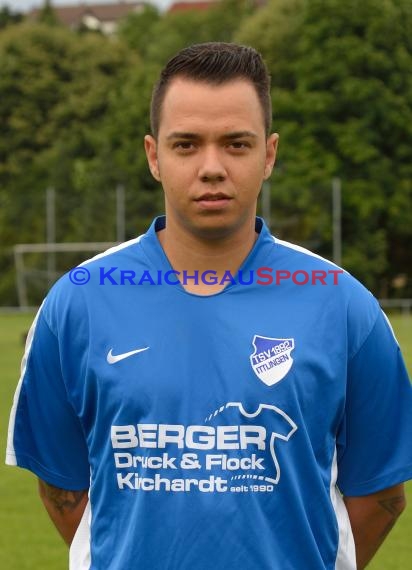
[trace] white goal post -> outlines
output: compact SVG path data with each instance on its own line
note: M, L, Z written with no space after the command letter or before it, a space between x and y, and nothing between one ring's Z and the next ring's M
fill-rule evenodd
M15 264L18 301L20 308L29 308L27 280L31 276L35 275L46 281L45 291L55 279L61 275L64 271L56 272L55 265L55 253L79 253L94 252L98 253L103 251L118 244L120 242L82 242L76 243L72 242L70 243L47 243L25 244L18 244L13 247L14 259ZM47 269L37 269L29 268L25 263L24 254L46 254ZM71 269L71 267L66 267L65 270Z

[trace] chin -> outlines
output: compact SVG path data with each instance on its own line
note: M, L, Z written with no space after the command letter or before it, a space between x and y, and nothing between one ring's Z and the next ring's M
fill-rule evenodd
M240 228L241 224L237 223L231 223L227 220L216 220L205 220L201 223L191 226L191 232L201 239L212 241L225 239L235 234Z

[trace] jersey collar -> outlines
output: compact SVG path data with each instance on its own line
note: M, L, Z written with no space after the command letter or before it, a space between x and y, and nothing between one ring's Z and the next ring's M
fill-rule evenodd
M272 252L275 245L275 241L263 219L256 216L255 225L255 230L259 235L252 248L239 269L245 272L252 270L256 271L260 267L268 264L268 255ZM159 216L154 219L146 234L140 242L146 255L150 261L150 264L155 271L160 271L165 272L173 269L158 239L157 232L166 227L166 216ZM237 286L235 285L228 285L225 290Z

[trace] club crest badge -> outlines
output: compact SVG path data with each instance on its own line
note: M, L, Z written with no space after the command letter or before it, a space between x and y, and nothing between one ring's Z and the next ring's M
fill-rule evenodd
M295 348L295 343L293 338L285 339L272 338L255 335L252 342L255 351L250 356L250 363L255 373L260 380L267 385L271 386L283 379L290 370L293 363L293 359L290 352Z

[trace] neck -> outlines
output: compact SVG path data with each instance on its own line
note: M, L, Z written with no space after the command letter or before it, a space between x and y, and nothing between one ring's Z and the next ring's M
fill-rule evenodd
M181 272L185 271L189 275L193 275L196 270L200 274L208 270L215 271L219 281L227 270L234 276L252 248L257 238L254 225L254 219L250 226L232 234L218 239L205 239L195 235L178 225L171 223L167 219L167 226L157 234L160 242L174 270ZM197 284L190 282L190 284L183 285L188 291L203 295L215 293L223 289L225 285L206 285L202 283Z

